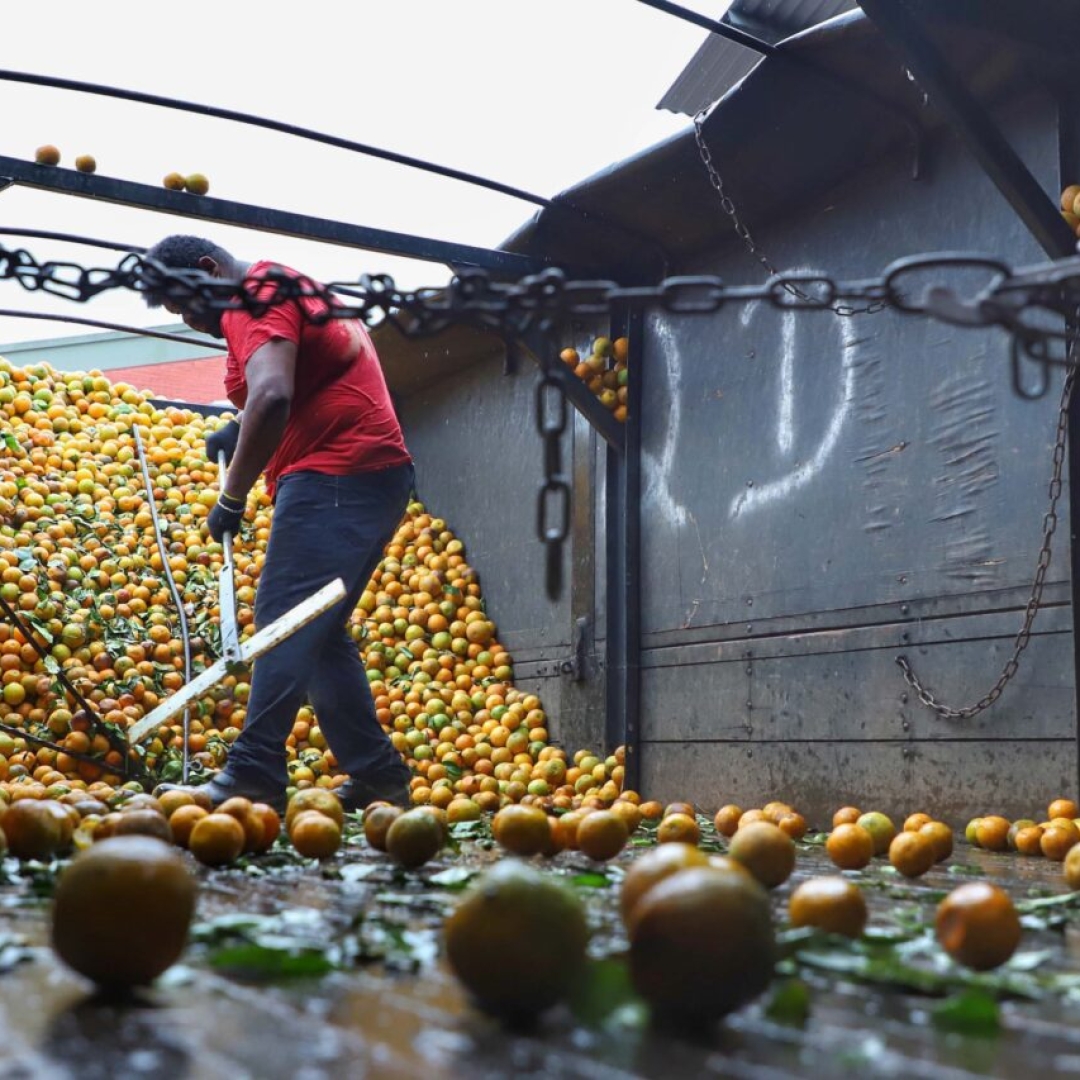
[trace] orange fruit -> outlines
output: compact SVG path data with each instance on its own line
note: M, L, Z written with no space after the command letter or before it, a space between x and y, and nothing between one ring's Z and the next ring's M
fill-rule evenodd
M954 836L951 828L943 822L935 821L929 821L918 829L919 834L925 836L930 840L935 852L935 862L941 862L951 856L954 848Z
M1077 843L1076 835L1057 825L1052 825L1043 830L1040 840L1040 849L1043 855L1054 861L1063 861L1069 852Z
M415 868L427 862L439 852L443 845L444 836L441 824L431 815L414 808L401 814L391 823L386 835L387 852L395 862L406 868Z
M795 865L796 855L794 843L789 835L778 826L768 822L756 822L738 830L729 845L729 856L746 867L757 880L768 888L774 888L788 879Z
M364 812L363 821L365 836L370 846L380 851L386 851L386 834L393 821L404 812L401 808L387 804L373 808L369 808Z
M765 815L766 819L777 825L781 817L794 812L793 808L787 804L780 801L772 801L762 806L762 811Z
M1074 800L1063 798L1059 798L1051 802L1048 807L1047 816L1048 820L1052 820L1056 818L1067 818L1071 820L1080 817L1080 810Z
M277 811L267 803L254 803L251 810L259 819L262 825L262 839L260 843L254 850L259 853L269 850L281 832L281 820Z
M577 832L577 841L579 850L593 861L602 862L613 858L623 850L629 838L629 833L623 820L611 811L599 810L581 820Z
M480 820L482 813L478 804L469 797L452 798L446 808L447 823L455 823L472 820Z
M59 818L45 801L30 799L21 799L9 805L0 818L0 825L7 840L9 854L21 860L32 859L47 860L60 850L63 840L63 827Z
M517 860L507 859L496 864L473 883L444 924L444 936L448 965L483 1010L516 1022L531 1022L545 1010L564 999L575 984L584 965L589 932L583 905L577 895L551 876Z
M1008 846L1008 835L1011 824L1007 819L998 815L989 815L980 819L976 829L976 839L978 846L990 851L1005 851Z
M700 829L695 818L682 813L678 812L665 816L658 827L656 838L658 843L676 842L697 844L700 840Z
M965 828L965 841L974 846L979 846L978 843L977 833L981 818L974 818L969 821Z
M693 818L695 817L695 810L692 804L684 802L674 802L669 804L664 808L663 817L665 818L674 814L679 814Z
M935 920L935 929L938 942L954 960L977 971L990 970L1007 961L1018 945L1022 933L1019 917L1008 894L988 882L971 882L955 889L939 903Z
M663 806L658 801L650 800L640 804L640 809L645 820L659 820L663 815Z
M492 821L492 834L497 843L514 854L526 857L542 853L550 842L551 825L546 814L537 807L511 804L498 811Z
M301 812L315 810L333 819L340 828L344 826L344 810L341 802L333 792L325 788L313 787L300 790L290 799L286 808L285 825L286 832L290 831L292 822Z
M804 881L794 890L789 900L789 917L793 927L809 926L854 938L861 937L868 918L867 905L861 889L852 882L839 877L819 877Z
M249 799L242 797L233 797L222 802L217 808L217 813L225 813L236 818L244 829L245 835L244 853L251 853L260 849L264 840L264 829L261 816L255 812L253 803Z
M1026 828L1032 827L1038 823L1031 819L1019 819L1012 822L1009 829L1007 836L1008 847L1012 850L1017 850L1016 839L1019 832Z
M862 826L852 823L844 823L835 827L826 840L826 851L833 862L839 869L852 870L862 869L870 863L874 853L874 839Z
M172 789L162 793L158 800L161 811L167 818L171 818L172 814L183 805L195 805L195 800L189 792L178 789Z
M1042 855L1041 840L1044 831L1040 825L1033 825L1021 829L1016 835L1016 848L1019 853L1030 856Z
M167 843L171 843L173 839L171 827L164 815L150 809L134 809L122 812L118 815L111 835L142 835L153 836Z
M177 172L171 172L166 174L162 181L163 185L166 189L180 191L184 189L185 184L183 175Z
M340 847L342 837L340 825L332 818L316 810L306 810L295 816L288 832L289 838L297 852L305 858L325 859L336 853Z
M847 824L856 824L863 813L857 807L847 806L841 808L834 813L832 823L834 828L840 825Z
M57 147L51 144L47 144L38 147L35 153L35 163L44 165L53 166L58 165L61 159L60 151Z
M184 179L184 186L187 191L193 194L200 195L204 195L208 193L209 189L209 182L205 175L200 173L194 173L187 175Z
M740 829L750 824L769 820L763 809L759 808L753 808L744 812L741 816L738 823L738 828Z
M1066 187L1061 194L1060 206L1063 211L1071 211L1076 198L1080 195L1080 185L1073 184Z
M193 804L176 808L168 820L174 843L183 848L187 848L191 832L198 820L207 816L207 812L203 807Z
M1063 867L1065 878L1069 888L1074 891L1080 890L1080 845L1074 845L1066 856Z
M133 835L107 839L78 854L59 876L51 912L51 943L60 959L78 973L107 989L118 990L149 984L181 956L195 908L196 885L181 856L159 839Z
M869 833L874 843L874 855L881 855L888 851L889 846L897 831L892 821L885 814L878 811L873 811L862 814L856 823Z
M930 870L934 864L936 857L936 849L931 839L920 832L899 832L890 844L888 855L891 865L901 874L910 878L918 877Z
M78 171L86 173L95 173L97 165L95 158L91 155L85 154L76 157L75 162L75 167Z
M620 906L624 921L628 919L631 910L641 897L657 882L679 871L696 866L705 866L709 858L695 845L678 842L671 842L650 849L633 861L627 870L621 887Z
M730 804L722 807L718 810L714 818L714 824L717 832L724 836L729 837L733 836L738 827L739 820L744 812L736 805Z
M706 866L682 870L656 883L634 904L628 923L630 973L635 988L660 1018L695 1023L709 1022L730 1012L762 993L771 980L775 959L775 940L768 897L761 885L747 876Z
M786 833L793 840L800 840L806 835L808 827L806 822L802 815L796 812L780 815L776 823L780 829Z
M230 815L213 812L196 821L188 837L188 848L199 862L212 867L224 866L236 860L243 852L246 838L242 824Z
M639 807L636 804L620 797L612 803L610 810L622 819L627 828L628 835L632 835L639 827L642 817Z
M931 816L925 813L919 812L910 815L904 822L902 831L912 832L916 832L920 830L922 826L932 821Z
M562 844L563 849L577 850L577 830L582 820L591 813L596 811L587 809L581 808L577 810L572 810L554 819L552 829L558 836L558 842Z

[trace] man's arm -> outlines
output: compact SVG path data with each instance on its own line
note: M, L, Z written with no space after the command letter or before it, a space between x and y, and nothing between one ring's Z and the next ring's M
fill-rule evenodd
M284 339L275 339L260 347L250 358L245 368L248 390L238 444L221 490L232 500L242 502L277 448L287 423L293 396L297 345Z

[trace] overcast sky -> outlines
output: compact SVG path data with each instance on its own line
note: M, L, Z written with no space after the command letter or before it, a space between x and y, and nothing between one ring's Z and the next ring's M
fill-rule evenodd
M705 31L632 0L360 0L299 5L272 0L260 4L156 5L139 0L5 4L0 68L66 77L248 112L416 156L550 197L612 163L682 131L690 121L654 107L704 39ZM212 196L451 241L495 248L535 213L535 205L499 194L291 136L183 112L0 80L0 154L28 160L44 142L58 145L68 168L80 153L94 154L101 175L156 185L170 171L206 173ZM242 258L274 257L325 280L354 280L363 272L392 274L403 287L443 284L446 267L225 227L16 186L0 193L0 227L56 230L146 247L172 231L207 233ZM150 312L133 294L109 293L85 305L44 297L5 280L0 283L0 308L55 312L143 326L169 322L163 311ZM0 235L5 247L24 246L38 259L63 259L89 266L113 266L120 256L104 250ZM71 324L2 318L0 345L88 332ZM723 0L684 0L684 6L716 19L727 7Z

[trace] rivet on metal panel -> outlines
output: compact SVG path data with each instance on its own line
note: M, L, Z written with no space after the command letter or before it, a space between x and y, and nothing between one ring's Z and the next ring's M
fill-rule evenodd
M909 605L905 603L901 605L900 609L901 613L905 615L909 613Z
M898 575L897 581L902 584L907 584L907 579L906 575Z
M747 749L747 757L750 758L754 755L752 749Z
M752 623L748 623L746 627L746 632L748 633L752 632L753 628L753 624Z
M910 635L906 632L901 633L901 639L906 642L910 640Z
M748 488L752 488L754 484L753 480L749 480L745 483Z
M753 602L753 601L752 597L747 597L746 602L747 606L752 606Z
M900 700L902 704L907 704L909 700L909 695L905 692L905 693L901 694Z
M910 723L905 719L902 723L902 730L907 731L910 729Z

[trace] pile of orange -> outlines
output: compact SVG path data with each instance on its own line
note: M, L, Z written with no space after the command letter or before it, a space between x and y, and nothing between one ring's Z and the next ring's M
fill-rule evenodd
M1057 798L1048 805L1045 817L1040 823L1030 817L1012 821L1000 815L993 814L971 819L965 830L965 839L974 846L998 852L1013 850L1025 855L1044 856L1055 861L1063 862L1072 849L1080 843L1080 808L1073 799Z
M19 369L0 357L0 593L20 614L44 653L42 657L19 628L0 618L0 725L0 802L20 797L53 798L75 790L107 800L123 783L119 735L183 684L183 642L139 469L134 432L138 428L147 457L170 570L189 614L195 673L217 657L219 613L216 585L223 555L204 525L216 496L217 470L205 462L204 437L220 423L184 409L158 407L129 384L112 384L99 372L71 375L41 364ZM512 662L484 608L477 575L448 525L413 502L353 614L351 628L363 656L380 720L413 771L413 802L454 809L457 820L513 802L540 802L546 809L605 808L623 796L623 754L566 753L550 744L549 722L538 697L514 688ZM250 687L242 673L225 678L192 707L188 748L196 767L218 768L243 726ZM238 621L244 638L254 633L254 598L270 532L271 505L261 484L250 495L247 518L235 550ZM291 789L332 788L344 781L311 708L300 708L287 747ZM162 727L138 749L146 768L155 776L177 773L184 737L179 719ZM111 741L55 678L61 670L115 734Z
M574 374L584 382L604 407L611 411L615 420L621 423L626 422L628 395L628 362L629 344L627 337L619 337L613 341L605 336L594 339L582 359L582 351L574 347L567 347L560 352L560 360L573 370Z

